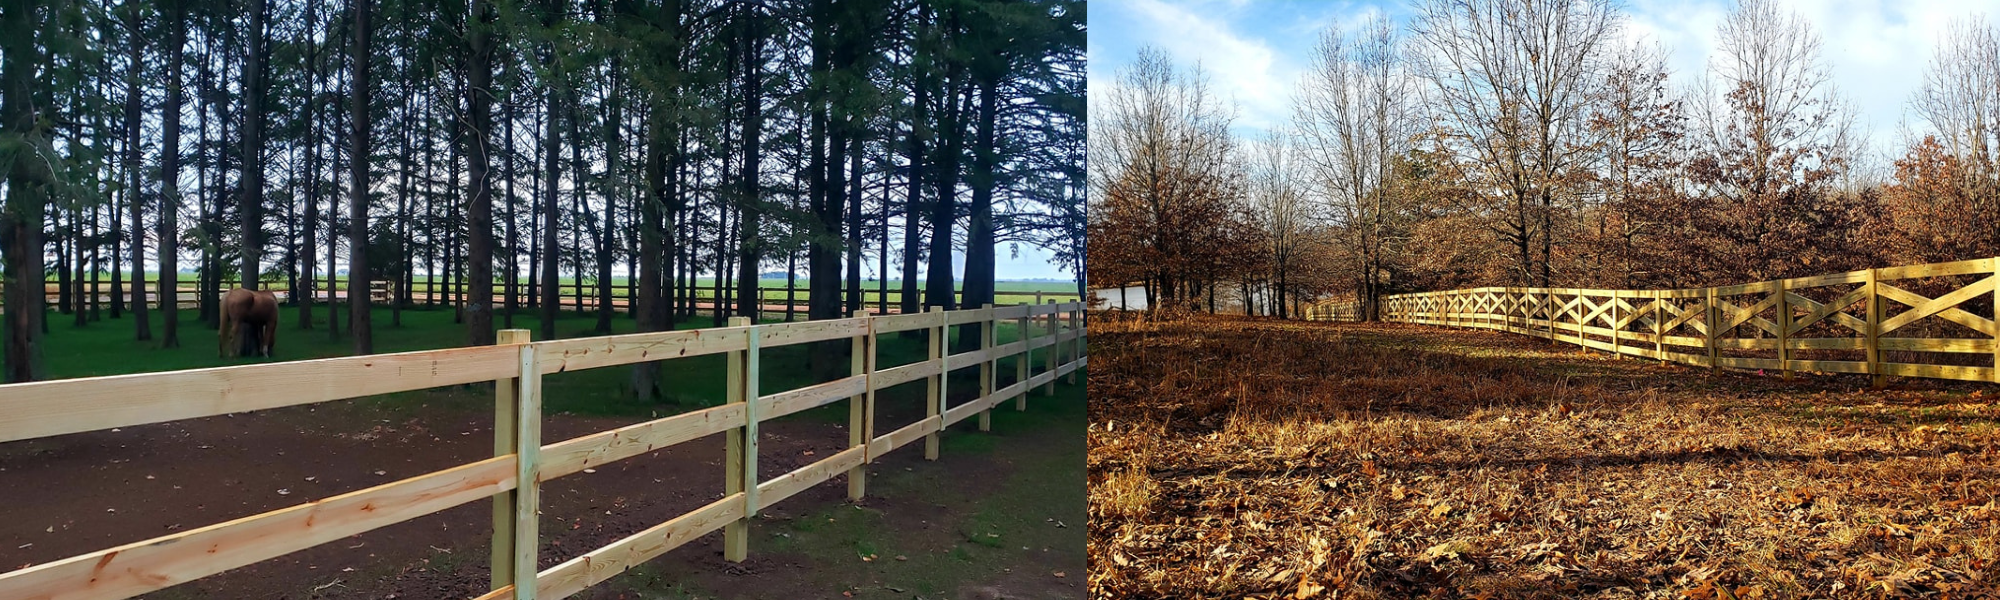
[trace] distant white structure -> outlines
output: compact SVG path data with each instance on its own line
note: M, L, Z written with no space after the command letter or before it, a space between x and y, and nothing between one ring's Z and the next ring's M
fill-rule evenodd
M1146 288L1141 284L1132 284L1119 288L1104 288L1091 290L1094 307L1103 310L1125 310L1142 311L1148 309Z

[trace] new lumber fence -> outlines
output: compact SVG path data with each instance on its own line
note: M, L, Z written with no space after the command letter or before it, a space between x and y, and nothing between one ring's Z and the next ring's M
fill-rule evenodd
M1996 326L1995 307L2000 305L2000 257L1874 269L1726 286L1665 290L1610 290L1567 288L1488 287L1384 296L1378 311L1382 321L1506 331L1624 355L1705 367L1776 371L1788 378L1801 371L1870 375L1877 388L1890 376L1991 382L2000 383L2000 326ZM1357 321L1365 318L1359 301L1317 303L1307 314L1313 320Z
M531 342L527 330L502 330L497 345L190 370L0 385L0 442L13 441L487 381L495 383L494 457L290 507L102 550L0 574L0 600L118 599L151 592L489 497L493 504L492 587L480 600L565 598L717 529L724 530L724 557L737 562L748 556L750 519L762 509L845 473L850 499L866 495L866 466L879 456L922 439L927 460L938 458L940 431L977 414L981 431L990 429L990 411L1010 399L1023 411L1032 389L1052 396L1058 377L1074 384L1087 361L1082 303L1050 303L880 316L756 325L736 316L728 327ZM540 483L717 433L725 433L725 494L717 501L546 569L537 570ZM727 403L552 443L542 441L541 379L544 374L726 353ZM757 471L759 422L844 400L849 403L848 449L796 470L765 479ZM850 377L770 394L758 388L761 349L849 339L854 350ZM920 380L927 381L926 418L878 436L875 427L877 390ZM877 336L911 330L929 331L927 360L877 369ZM947 374L978 365L979 396L955 406L947 405ZM982 330L980 349L949 355L948 330L973 324ZM998 389L998 360L1016 356L1015 383ZM995 345L995 325L1013 322L1021 339ZM1045 349L1041 369L1034 369L1031 351Z

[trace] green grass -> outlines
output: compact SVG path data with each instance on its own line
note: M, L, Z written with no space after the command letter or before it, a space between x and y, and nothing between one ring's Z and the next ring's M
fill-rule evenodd
M801 556L806 562L782 576L806 579L804 588L818 590L819 597L838 597L842 590L855 590L855 597L951 597L967 586L1030 578L1052 578L1041 566L1050 563L1084 565L1085 509L1085 385L1058 385L1052 398L1031 391L1027 412L1016 412L1009 404L993 411L993 434L973 431L971 418L942 434L941 460L902 468L887 465L871 471L869 497L948 507L947 521L925 524L949 533L919 533L915 517L892 511L913 509L906 506L882 509L846 503L807 508L788 519L758 519L751 532L751 554ZM683 567L643 568L625 576L624 583L650 596L746 598L740 589L703 590L674 575ZM985 476L953 458L975 456L975 467L1005 461L1005 479L977 485L970 491L965 478ZM1085 575L1073 569L1066 576L1080 578Z

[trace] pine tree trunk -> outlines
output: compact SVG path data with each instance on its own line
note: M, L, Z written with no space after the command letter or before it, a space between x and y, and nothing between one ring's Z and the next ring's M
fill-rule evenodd
M736 314L758 321L761 311L761 278L759 272L763 254L761 231L763 210L760 185L761 165L760 145L762 133L761 46L761 32L757 30L757 20L751 9L745 8L742 18L743 52L743 163L739 174L741 211L739 236L742 241L737 285Z
M354 42L352 58L354 70L351 86L353 130L350 135L351 159L349 242L350 247L348 303L354 354L363 355L373 353L369 295L370 279L367 236L368 232L370 131L370 68L373 57L371 47L373 0L354 0Z
M491 304L493 293L493 232L490 142L493 124L491 110L492 49L490 9L487 0L473 0L468 24L470 43L468 102L470 112L471 134L468 172L472 187L467 214L467 282L466 323L469 345L492 345L494 341Z
M166 95L162 108L161 182L158 260L159 270L157 293L162 323L161 348L179 348L178 329L178 216L181 200L178 187L180 128L182 97L182 68L185 31L179 27L167 27L167 42L163 50L168 57ZM162 0L167 6L167 23L183 22L185 15L179 0Z
M239 178L240 193L238 205L241 268L240 275L241 287L253 290L259 289L260 265L264 246L262 238L263 188L263 134L266 54L264 25L267 0L250 0L249 14L248 61L244 66L244 109L240 156L242 172ZM242 334L246 341L253 333L245 329Z

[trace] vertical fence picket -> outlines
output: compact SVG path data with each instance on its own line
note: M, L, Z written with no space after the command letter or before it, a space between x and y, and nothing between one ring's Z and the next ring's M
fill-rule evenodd
M517 600L535 600L538 570L539 450L541 446L541 378L534 346L523 342L519 349L519 375L515 384L515 453L517 457L516 484L513 506L511 574ZM526 332L522 332L524 342Z
M926 419L941 419L946 398L946 384L949 368L946 358L949 351L947 337L949 330L945 325L946 317L939 306L929 306L928 311L935 319L935 323L928 331L928 360L939 362L940 368L937 374L927 378ZM925 436L925 460L934 460L938 458L940 441L939 432L934 430Z
M1057 319L1057 313L1052 310L1047 316L1045 328L1050 344L1045 352L1045 372L1049 376L1042 390L1044 396L1053 396L1055 380L1054 374L1059 365L1060 344L1058 342L1059 325ZM1052 298L1046 302L1052 309L1055 302Z
M745 328L746 349L729 352L728 367L727 402L744 404L744 425L725 432L726 455L725 494L744 493L745 506L742 517L724 526L724 558L731 563L746 560L750 520L757 511L757 415L759 338L758 330L747 316L729 317L728 326Z
M1661 362L1665 362L1666 358L1664 351L1664 337L1665 333L1663 329L1665 315L1663 311L1664 305L1667 300L1667 294L1662 291L1653 291L1652 296L1653 302L1650 311L1652 322L1652 331L1654 339L1654 357Z
M1880 389L1886 385L1886 376L1882 367L1879 342L1880 333L1881 311L1877 269L1870 268L1866 272L1865 283L1866 321L1865 342L1867 369L1870 375L1872 389Z
M1075 304L1069 312L1068 328L1072 337L1070 341L1070 350L1068 356L1070 362L1075 362L1085 354L1085 342L1082 334L1084 313L1083 306L1080 302ZM1078 369L1072 369L1067 375L1066 382L1070 384L1077 383Z
M851 374L863 377L864 392L849 399L850 410L848 427L850 448L863 447L864 461L848 471L848 492L850 500L859 500L866 495L867 467L873 457L865 456L867 446L874 436L873 420L875 392L872 383L875 357L874 320L868 317L867 309L855 310L854 317L866 319L864 332L854 337L852 342Z
M490 589L497 590L514 583L515 517L520 496L515 489L493 495L490 565ZM517 437L519 432L521 377L495 380L494 457L517 453ZM527 345L531 340L530 330L509 329L497 332L496 340L499 345Z
M1778 371L1782 377L1789 381L1792 376L1792 297L1792 284L1783 280L1778 280L1778 330Z
M1022 349L1016 356L1016 381L1021 389L1015 397L1017 411L1025 411L1027 407L1028 384L1032 370L1032 353L1030 346L1033 340L1031 325L1032 319L1028 315L1034 305L1025 305L1022 316L1015 319L1018 340L1022 343Z
M1718 296L1714 287L1704 288L1706 300L1704 306L1705 335L1704 340L1705 351L1708 359L1708 365L1713 371L1719 368L1718 361L1717 339L1721 334L1721 312L1718 303Z
M988 303L983 306L980 312L981 320L979 324L981 344L979 349L986 354L979 365L979 386L978 401L984 404L990 404L995 388L994 380L996 368L995 358L991 354L994 345L994 304ZM978 429L983 432L991 430L991 413L990 406L983 406L979 414Z

